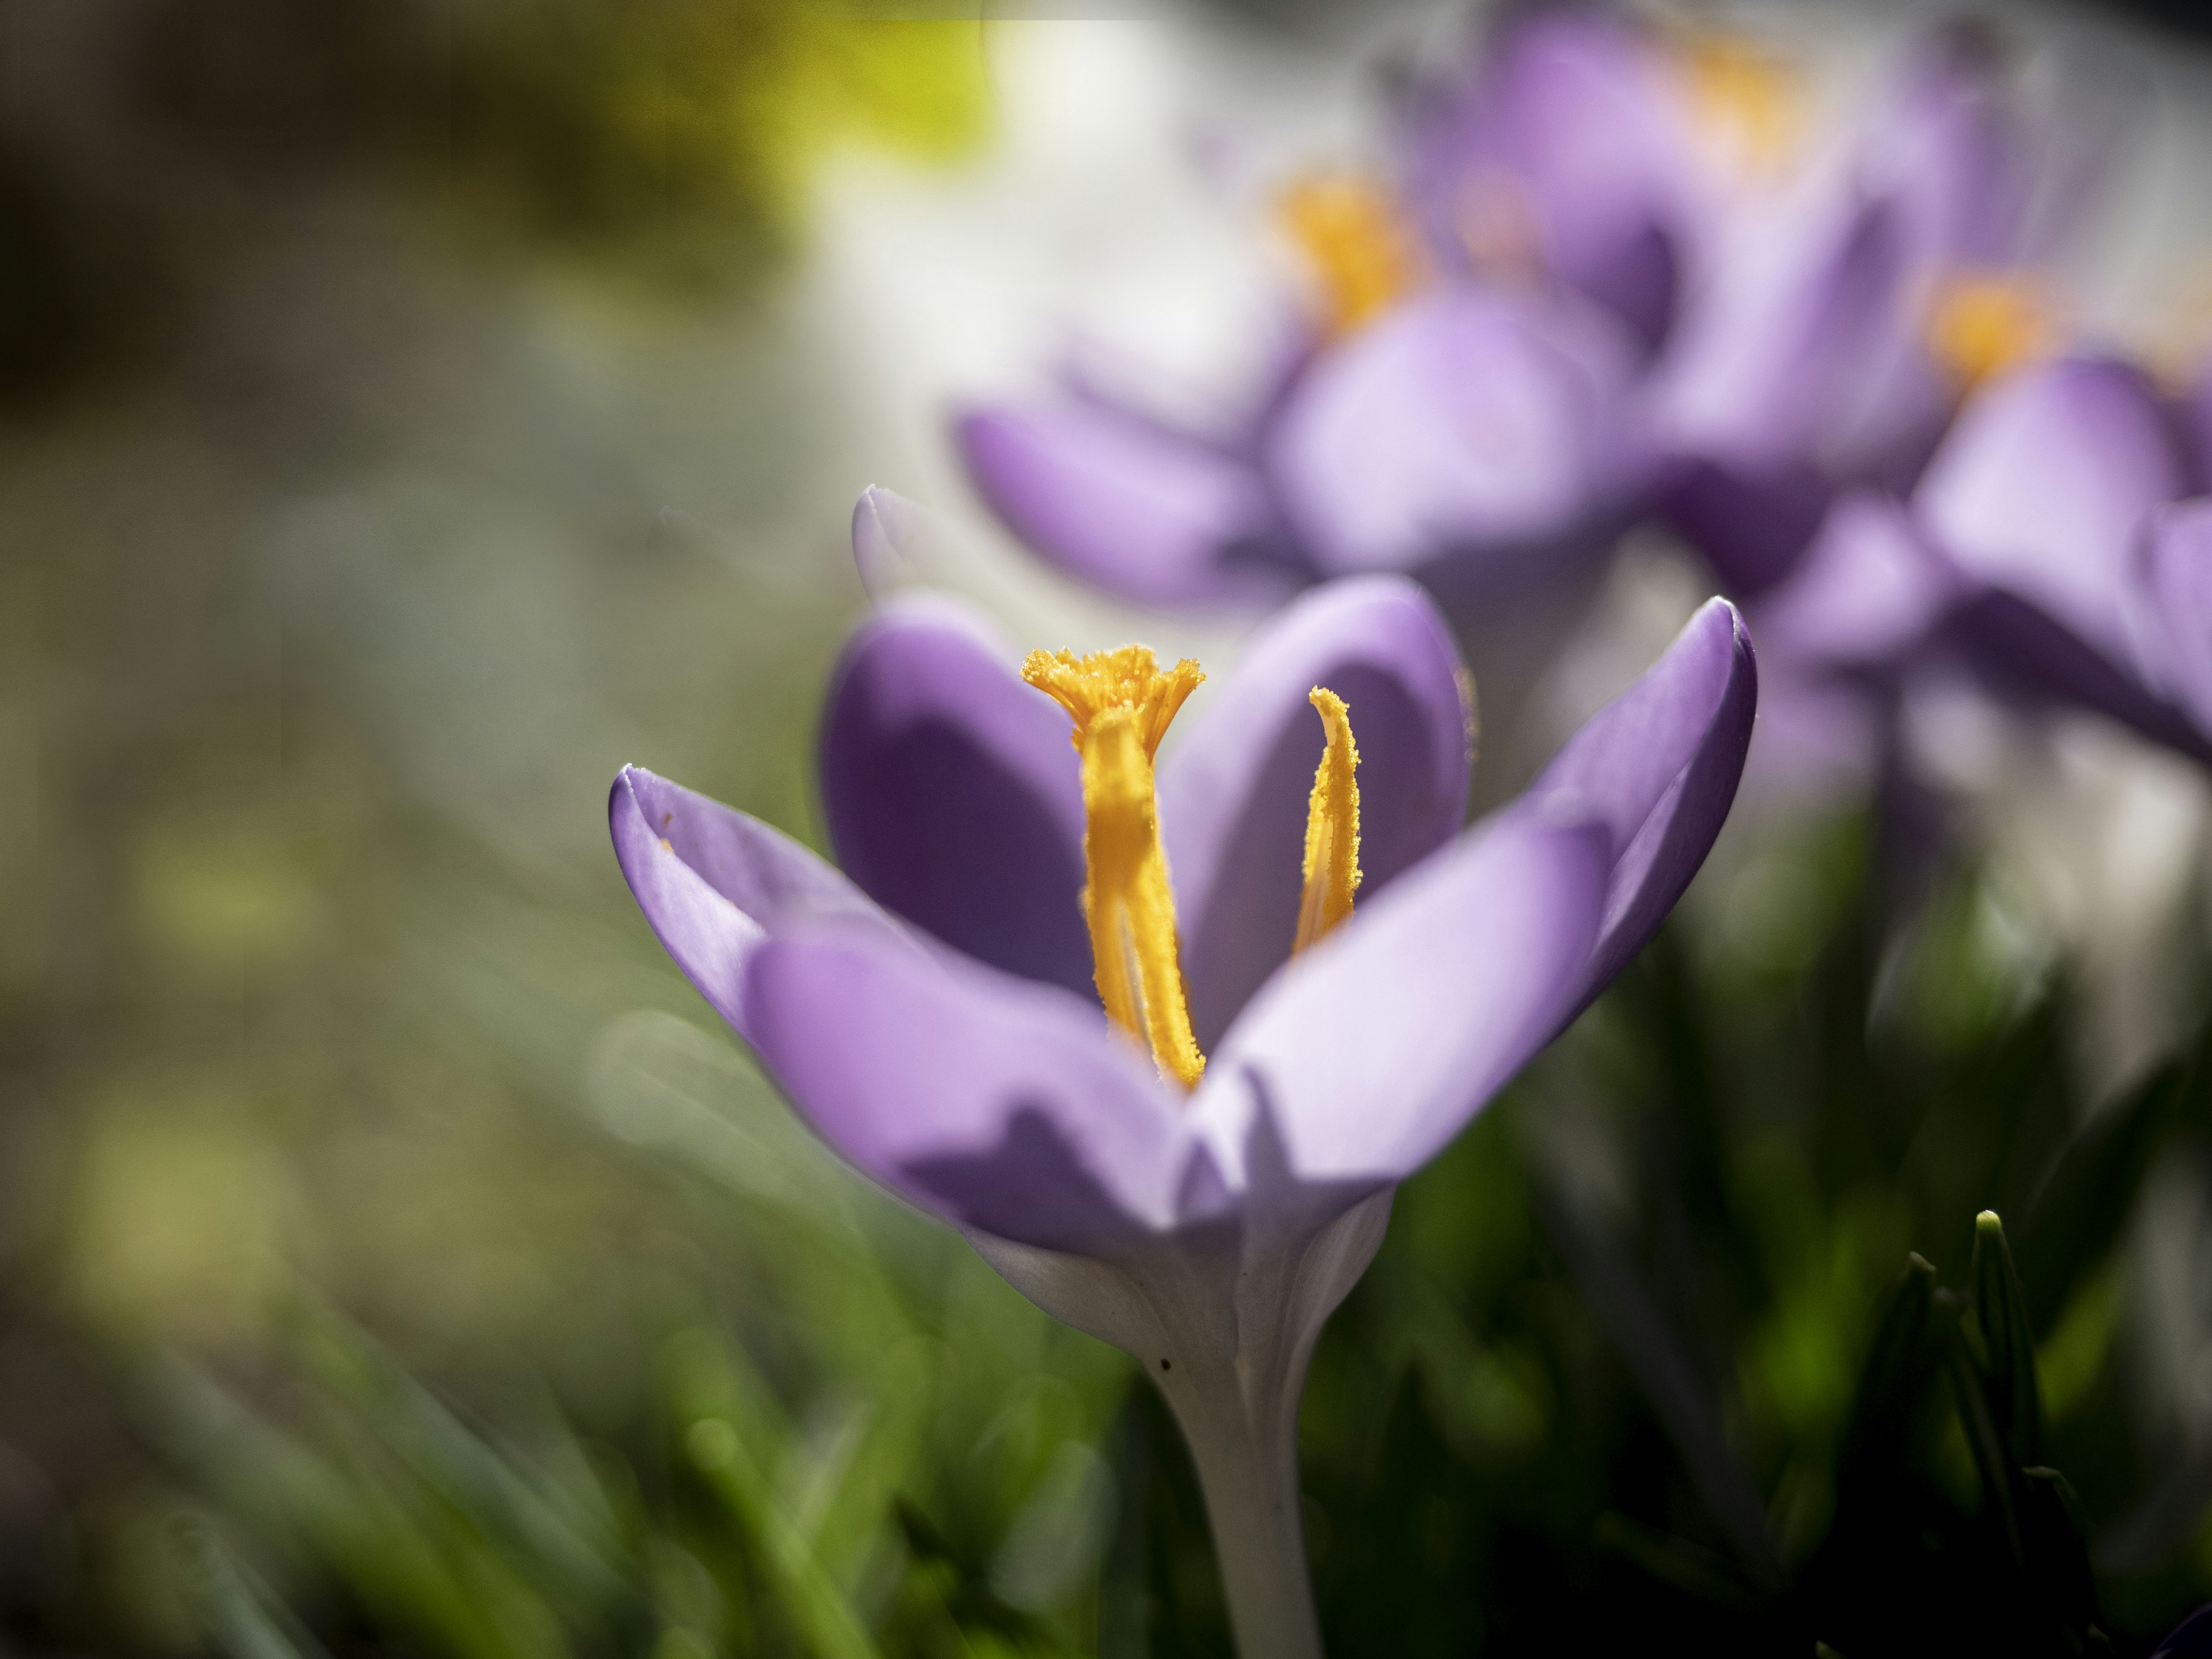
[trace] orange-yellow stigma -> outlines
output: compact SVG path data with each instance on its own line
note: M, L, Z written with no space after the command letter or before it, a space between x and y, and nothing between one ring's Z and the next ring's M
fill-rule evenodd
M1726 32L1692 33L1677 46L1677 60L1686 88L1693 122L1703 137L1728 161L1747 176L1770 176L1781 171L1799 147L1808 103L1797 70L1749 39Z
M1422 278L1422 262L1413 237L1385 189L1370 180L1343 173L1316 173L1297 180L1281 191L1275 204L1279 223L1305 258L1319 289L1323 323L1330 335L1346 334L1370 321L1413 289Z
M2052 310L2027 278L1990 273L1961 273L1944 279L1936 287L1928 314L1927 336L1929 349L1955 378L1961 391L1970 391L1986 380L2048 352L2056 343L2057 329Z
M1196 1086L1206 1064L1191 1029L1180 965L1173 900L1157 820L1153 763L1158 746L1178 708L1204 678L1195 662L1186 659L1163 673L1149 648L1135 646L1079 658L1072 653L1032 652L1024 665L1023 678L1060 703L1073 720L1073 741L1081 757L1085 817L1086 884L1081 897L1093 950L1095 981L1109 1018L1147 1043L1161 1072L1187 1089Z
M1359 800L1356 773L1358 756L1346 703L1332 691L1316 686L1309 698L1322 719L1326 731L1326 746L1310 797L1304 867L1304 882L1292 953L1303 951L1351 914L1362 873L1358 864Z
M1023 665L1023 679L1059 702L1073 721L1072 738L1079 756L1085 805L1086 880L1081 900L1093 947L1095 982L1109 1018L1147 1044L1161 1073L1188 1089L1196 1086L1206 1065L1191 1028L1181 968L1173 898L1158 824L1154 776L1155 752L1176 713L1204 677L1188 659L1163 673L1149 648L1134 646L1080 657L1068 652L1032 652ZM1346 706L1335 694L1316 686L1310 699L1323 721L1327 741L1309 802L1303 890L1293 951L1303 951L1349 915L1359 881L1358 759Z

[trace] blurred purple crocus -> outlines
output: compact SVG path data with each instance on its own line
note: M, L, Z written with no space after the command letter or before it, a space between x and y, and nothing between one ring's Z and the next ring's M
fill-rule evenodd
M2109 359L2075 356L2030 367L1991 383L1969 403L1909 498L1863 493L1838 502L1799 574L1759 608L1763 634L1786 684L1819 681L1892 703L1915 674L1937 662L1966 665L1993 692L2015 705L2085 708L2115 718L2154 740L2212 763L2212 509L2204 456L2192 450L2185 415L2136 368Z
M1923 38L1892 68L1832 155L1806 167L1787 190L1742 192L1714 217L1685 272L1678 325L1650 378L1651 440L1674 468L1664 516L1709 560L1731 592L1753 599L1790 576L1839 494L1858 485L1910 489L1966 390L2051 348L2057 331L2054 301L2037 271L2079 214L2098 151L2071 124L2029 118L2009 84L2000 54L1982 32L1961 27Z
M1652 31L1619 10L1554 5L1510 13L1480 49L1450 67L1413 82L1397 118L1406 191L1433 258L1443 270L1473 282L1553 281L1616 315L1645 356L1658 350L1674 324L1686 271L1716 204L1695 129L1695 113L1680 64Z
M1152 750L1199 675L1190 663L1164 672L1137 647L1086 659L1034 653L1021 671L967 613L938 599L885 606L855 634L837 667L821 738L823 801L842 872L762 823L633 768L613 786L611 824L622 869L658 936L704 997L744 1037L817 1133L862 1173L964 1232L986 1260L1040 1307L1133 1354L1165 1392L1193 1446L1243 1653L1304 1659L1321 1652L1300 1537L1294 1427L1316 1334L1379 1246L1395 1186L1427 1160L1620 970L1656 929L1702 861L1734 798L1757 695L1750 644L1732 607L1710 603L1638 684L1583 728L1520 800L1462 831L1470 758L1462 666L1433 604L1402 578L1368 577L1325 585L1280 612L1154 766Z
M1644 463L1623 412L1635 361L1624 335L1603 315L1568 298L1452 285L1405 298L1353 330L1301 346L1246 419L1224 433L1191 430L1081 385L1056 399L972 407L957 422L957 440L971 481L995 513L1032 550L1086 582L1145 605L1255 611L1328 578L1379 571L1412 573L1440 594L1472 602L1555 583L1611 541L1640 493Z

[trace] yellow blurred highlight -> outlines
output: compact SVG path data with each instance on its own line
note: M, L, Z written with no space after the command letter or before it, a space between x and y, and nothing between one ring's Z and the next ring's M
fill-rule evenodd
M109 1338L210 1342L248 1335L264 1328L272 1305L291 1282L284 1244L293 1191L273 1151L212 1091L117 1100L98 1115L81 1150L70 1192L65 1277L69 1299L95 1328Z
M1797 152L1808 123L1808 100L1802 70L1742 34L1704 31L1686 35L1676 45L1676 57L1697 131L1729 164L1747 177L1771 176L1783 171Z
M753 15L696 5L672 8L665 52L643 55L609 80L603 106L607 127L636 153L657 155L669 175L753 198L772 223L788 232L800 222L816 164L826 155L844 148L872 147L933 164L956 161L975 150L990 132L990 89L981 21L975 20L917 21L836 17L775 9Z
M1970 391L1985 380L2047 353L2057 343L2057 330L2054 311L2027 277L1990 273L1960 273L1939 282L1929 305L1927 335L1929 349L1953 375L1961 391Z
M1278 222L1303 257L1317 287L1323 326L1331 336L1345 334L1370 321L1417 287L1425 276L1424 264L1413 235L1388 191L1372 180L1346 173L1317 173L1297 180L1280 192L1275 203Z
M132 849L131 870L134 915L140 932L167 963L187 975L277 966L297 955L311 939L321 915L315 878L283 836L270 830L265 813L187 811L157 819L142 830Z

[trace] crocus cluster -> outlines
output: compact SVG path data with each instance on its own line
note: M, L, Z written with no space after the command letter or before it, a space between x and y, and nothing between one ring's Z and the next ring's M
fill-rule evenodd
M1164 1390L1194 1448L1244 1653L1295 1659L1320 1653L1300 1538L1294 1432L1304 1371L1318 1331L1379 1245L1395 1184L1434 1155L1641 948L1696 872L1731 804L1751 735L1756 681L1748 640L1732 606L1710 603L1635 687L1584 727L1517 801L1462 829L1472 756L1464 665L1433 603L1401 576L1323 583L1267 623L1222 684L1169 735L1200 672L1134 647L1086 657L1006 650L967 612L928 597L883 606L854 634L837 665L821 732L821 793L837 866L754 818L634 768L614 783L610 823L623 874L663 945L827 1143L864 1175L963 1232L986 1260L1043 1309L1133 1354Z
M1897 687L1940 657L2017 706L2055 700L2093 707L2195 754L2203 744L2188 602L2202 521L2180 503L2205 489L2205 393L2179 403L2121 364L2072 354L2059 262L2112 151L2118 124L2074 82L2032 100L1996 36L1956 25L1913 39L1840 121L1819 124L1799 72L1742 36L1657 27L1608 9L1512 9L1477 52L1406 82L1394 112L1394 162L1381 178L1309 179L1284 193L1279 218L1310 270L1310 325L1241 424L1196 432L1080 382L1063 398L971 408L957 429L973 482L1006 523L1049 562L1148 605L1261 607L1304 586L1352 572L1405 571L1429 588L1494 670L1499 643L1586 576L1637 521L1663 526L1706 560L1720 588L1752 609L1784 702L1764 751L1798 738L1861 770L1896 717Z
M1911 480L1966 386L2045 344L2053 320L2032 270L2072 219L2097 155L2078 123L2031 119L2011 94L1998 52L1980 33L1957 28L1917 42L1839 131L1813 131L1807 93L1787 67L1735 36L1665 34L1611 11L1546 8L1514 14L1467 64L1413 82L1398 107L1393 176L1309 179L1283 194L1279 217L1312 271L1310 325L1242 422L1195 432L1080 383L1060 400L972 409L958 428L971 477L1010 527L1047 558L1125 595L1153 603L1233 605L1352 571L1406 570L1462 611L1568 578L1638 514L1664 517L1708 556L1730 589L1750 596L1786 576L1843 488Z

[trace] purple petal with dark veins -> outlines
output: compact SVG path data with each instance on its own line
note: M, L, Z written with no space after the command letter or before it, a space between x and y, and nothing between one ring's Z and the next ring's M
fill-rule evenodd
M877 902L961 951L1006 971L1088 995L1092 967L1079 900L1084 880L1084 816L1078 763L1064 713L1020 680L1003 653L964 611L942 599L909 599L883 607L852 636L834 674L820 740L820 776L827 824L842 869Z
M1470 764L1468 724L1455 646L1432 602L1404 578L1371 576L1330 583L1295 602L1259 633L1213 701L1194 712L1162 759L1158 789L1162 831L1175 888L1192 1019L1202 1049L1216 1042L1249 997L1291 951L1300 902L1308 799L1325 743L1322 721L1308 701L1311 688L1325 685L1346 701L1358 750L1364 904L1393 878L1452 837L1463 820Z
M1748 635L1735 606L1716 598L1701 607L1663 656L1626 693L1590 720L1566 744L1523 798L1533 806L1573 821L1595 820L1610 836L1612 870L1601 933L1586 977L1584 1001L1594 998L1649 940L1700 867L1733 803L1750 741L1757 700L1756 664Z
M1270 434L1266 460L1291 526L1322 571L1413 570L1441 556L1511 558L1516 550L1550 542L1617 501L1635 470L1617 413L1631 363L1626 342L1596 313L1527 296L1465 289L1439 290L1401 307L1316 360Z
M821 929L773 939L757 951L746 981L757 1049L796 1107L831 1146L873 1180L955 1224L1046 1249L1087 1253L1210 1217L1187 1212L1191 1200L1218 1210L1227 1197L1176 1102L1133 1042L1112 1032L1095 1005L954 958L928 958L842 929Z
M1252 1191L1249 1207L1285 1212L1319 1192L1333 1203L1402 1178L1427 1161L1559 1028L1579 999L1604 902L1609 860L1602 826L1560 824L1517 807L1496 815L1401 882L1272 978L1226 1034L1192 1108L1200 1130L1243 1187L1269 1174L1244 1165L1254 1145L1269 1148L1278 1192ZM1270 1112L1273 1128L1255 1138L1254 1116Z
M969 412L957 422L956 438L974 486L1015 534L1042 556L1077 576L1131 599L1150 603L1238 602L1279 595L1291 582L1268 551L1277 535L1273 514L1260 479L1249 466L1218 451L1089 402L1048 407L984 409Z
M2031 367L1989 385L1964 408L1914 495L1914 505L1938 550L1975 581L2015 594L2053 617L2114 661L2127 661L2130 649L2123 597L2138 534L2151 508L2183 493L2187 479L2157 395L2142 374L2118 362L2075 357Z
M837 871L804 847L757 819L634 767L625 767L611 787L609 805L610 827L620 867L647 918L665 949L709 1004L749 1041L752 1027L744 993L744 974L750 958L768 935L786 927L836 919L872 927L896 939L896 926Z

